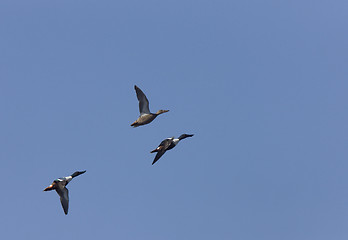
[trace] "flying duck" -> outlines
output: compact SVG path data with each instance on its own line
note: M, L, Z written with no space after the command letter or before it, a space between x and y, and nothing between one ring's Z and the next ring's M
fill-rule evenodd
M142 91L142 90L135 85L134 87L136 92L139 103L139 107L140 115L138 119L133 123L132 122L131 126L136 127L143 125L145 125L153 121L157 116L161 114L170 111L168 110L159 110L155 113L151 113L149 109L149 102L146 96Z
M56 190L56 191L60 197L61 204L66 215L68 214L69 202L68 190L66 187L66 186L73 178L82 174L86 172L87 171L77 171L72 174L72 175L54 180L52 184L48 187L43 190L46 191Z
M168 138L162 141L158 147L152 151L150 152L152 153L157 152L157 153L152 163L152 165L161 158L161 157L166 151L171 149L175 147L179 142L180 141L185 138L195 136L192 134L183 134L178 137L180 138L175 139L174 137Z

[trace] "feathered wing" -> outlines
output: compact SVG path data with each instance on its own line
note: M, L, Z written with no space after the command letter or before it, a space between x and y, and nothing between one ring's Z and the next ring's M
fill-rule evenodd
M168 148L171 144L172 143L172 139L166 139L162 141L158 147L159 149L152 163L152 165L160 159L162 155L166 152Z
M59 194L62 207L63 207L64 212L67 216L68 212L69 204L69 192L67 188L65 186L62 190L58 189L57 188L57 193Z
M142 90L135 85L134 87L137 95L137 98L139 102L139 108L140 114L150 114L149 106L149 102L146 96L142 91Z

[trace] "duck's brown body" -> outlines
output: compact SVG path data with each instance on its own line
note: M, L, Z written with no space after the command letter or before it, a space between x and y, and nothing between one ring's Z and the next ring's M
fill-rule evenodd
M134 122L131 125L131 126L136 127L143 125L145 125L151 123L157 116L161 114L170 111L168 110L159 110L157 113L143 114Z
M157 116L161 114L170 111L168 110L160 110L155 113L151 113L149 109L149 102L147 98L140 88L139 88L135 85L134 87L136 92L139 103L139 106L140 116L135 122L130 125L133 127L137 127L143 125L145 125L151 123Z

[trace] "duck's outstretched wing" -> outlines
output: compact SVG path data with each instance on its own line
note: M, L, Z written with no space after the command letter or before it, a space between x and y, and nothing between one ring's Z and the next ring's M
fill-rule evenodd
M64 212L67 216L68 212L69 204L69 192L67 188L65 187L61 190L62 189L57 189L57 193L59 194L62 207L63 207Z
M142 91L142 90L135 85L134 87L137 95L137 98L139 102L139 108L140 114L150 114L149 106L149 102L146 96Z
M160 145L159 145L157 149L158 149L158 151L152 163L152 165L160 159L162 155L166 152L168 148L171 144L173 140L174 139L166 139L162 141Z

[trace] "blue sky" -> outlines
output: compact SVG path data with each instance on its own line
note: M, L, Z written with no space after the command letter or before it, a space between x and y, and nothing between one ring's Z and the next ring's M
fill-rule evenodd
M347 91L348 61L347 1L189 1L87 1L25 1L1 0L0 5L0 150L2 185L1 236L5 239L76 239L171 240L182 239L295 240L348 239L347 149L348 135ZM134 129L129 126L139 115L134 83L149 97L151 110L170 109L149 125ZM42 192L54 179L69 175L77 170L88 170L69 184L70 204L69 214L65 217L56 192ZM182 134L193 133L194 137L183 140L178 147L166 153L155 165L151 165L154 155L149 153L165 138Z

